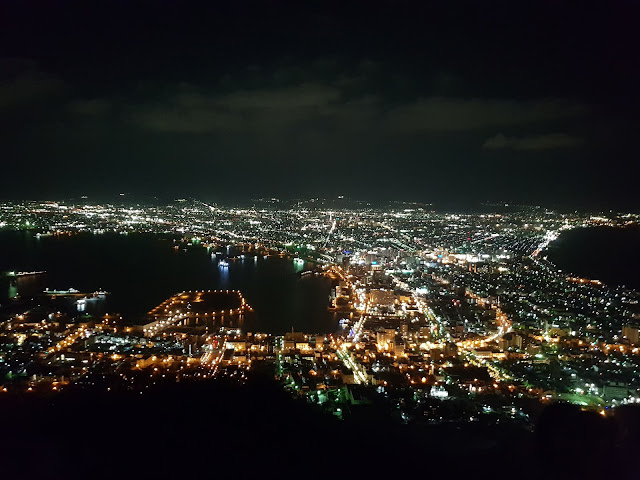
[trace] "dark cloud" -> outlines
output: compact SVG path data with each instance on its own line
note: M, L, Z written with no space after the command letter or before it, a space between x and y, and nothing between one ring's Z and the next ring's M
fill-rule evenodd
M103 115L111 111L112 107L112 101L105 99L91 99L89 100L76 100L71 102L68 107L69 111L74 114L82 116L98 116Z
M339 96L339 90L328 86L313 84L308 84L282 89L243 91L238 91L214 99L216 105L233 110L284 110L312 108L321 107L337 100Z
M151 130L200 133L210 131L244 129L248 131L263 129L267 131L302 124L318 125L323 122L333 122L334 126L350 130L357 130L375 127L378 131L391 135L425 132L460 132L507 126L517 126L582 116L589 112L587 106L560 100L542 100L520 101L509 99L470 99L450 97L429 97L398 104L378 94L362 95L350 98L341 80L336 86L310 83L284 88L239 90L223 94L206 94L194 89L172 95L166 100L155 104L133 106L130 118L134 123Z
M187 133L198 133L221 131L253 131L258 128L268 130L310 120L322 114L323 110L339 98L340 92L335 88L314 84L305 84L295 87L277 89L241 90L221 95L204 94L198 91L183 91L170 97L167 101L154 105L142 105L132 107L129 118L131 122L148 129L166 132Z
M632 176L600 175L600 171L627 172L629 159L637 158L638 60L634 9L603 4L596 10L555 2L500 2L459 9L446 2L420 2L408 9L344 2L335 5L298 2L299 9L273 2L228 2L186 7L179 2L112 2L105 6L95 2L51 2L36 11L26 1L16 2L0 16L0 43L13 59L0 60L0 155L6 168L0 176L0 190L8 195L43 195L47 192L85 191L128 182L137 190L146 184L151 192L171 187L181 194L209 192L211 176L239 164L247 178L241 189L228 184L232 194L290 194L294 184L303 193L317 184L317 195L332 188L352 190L353 196L382 194L375 186L384 178L386 195L429 200L432 196L480 198L508 195L523 199L528 167L512 158L524 151L533 151L546 174L528 197L536 199L556 182L558 194L572 197L594 187L618 196L636 187L620 188ZM483 188L477 177L499 169L505 176L500 190ZM455 165L456 184L419 181ZM100 178L85 174L87 158L103 169ZM51 172L48 166L54 162L68 167ZM270 173L264 164L280 166ZM216 192L227 184L218 181ZM314 170L308 178L299 173Z
M483 99L479 98L471 99L439 97L423 98L415 102L399 106L389 111L387 117L391 128L403 131L428 131L443 132L464 131L509 125L516 126L539 122L551 121L583 115L589 111L586 106L559 100L542 100L520 101L509 99Z
M5 58L0 60L0 109L19 106L40 100L51 96L60 92L63 88L64 84L60 79L53 75L44 72L38 69L36 62L28 59L16 58Z
M507 137L501 133L484 141L483 147L487 149L533 150L546 150L572 148L583 144L583 140L580 138L561 133L557 133L540 135L533 135L522 137Z

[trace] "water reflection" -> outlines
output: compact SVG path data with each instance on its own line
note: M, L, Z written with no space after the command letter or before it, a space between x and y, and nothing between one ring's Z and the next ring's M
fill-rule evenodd
M64 290L72 286L83 292L93 292L100 289L112 292L102 303L87 299L84 313L105 311L120 314L133 321L143 321L147 312L176 293L184 290L239 289L255 311L254 318L245 319L248 330L274 333L283 333L291 330L292 326L301 331L324 333L336 331L339 318L328 310L331 280L319 275L303 275L303 271L311 269L312 264L287 258L247 255L243 261L240 251L229 250L231 257L227 256L227 247L212 249L201 248L176 249L173 240L151 235L82 235L60 238L41 238L37 243L29 235L1 233L0 238L0 271L15 270L29 271L46 270L46 275L18 279L16 286L18 295L25 299L42 293L45 288ZM9 283L5 277L0 292L3 296L9 293ZM219 268L218 261L225 257L229 263L229 268ZM71 307L76 314L78 306L75 298L71 300Z
M299 258L294 258L293 261L294 268L297 273L300 273L304 270L305 266L305 261Z
M11 280L9 286L8 293L8 297L9 299L13 299L17 297L18 293L17 283L13 280Z

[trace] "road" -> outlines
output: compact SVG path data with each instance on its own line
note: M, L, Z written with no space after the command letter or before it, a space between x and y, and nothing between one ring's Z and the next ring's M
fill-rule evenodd
M353 328L353 342L357 342L362 332L367 318L364 314L356 323Z
M338 356L343 362L346 367L353 372L354 376L354 382L358 384L368 384L368 376L365 368L357 362L356 362L349 351L343 343L339 343L336 350Z
M201 364L204 366L213 367L213 376L215 376L221 363L224 353L226 349L226 339L217 356L212 344L210 343L206 352L202 355L201 360Z
M150 337L156 335L160 333L169 327L174 326L180 321L186 317L186 313L180 313L182 314L173 315L162 320L158 320L147 325L144 329L144 336Z

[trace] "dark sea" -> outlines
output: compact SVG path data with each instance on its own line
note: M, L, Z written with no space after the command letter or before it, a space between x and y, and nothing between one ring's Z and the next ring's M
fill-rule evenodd
M557 240L550 245L544 255L561 269L566 272L591 279L597 279L611 286L624 286L640 290L640 226L630 226L625 228L599 227L580 228L563 232Z
M315 333L329 333L337 330L339 317L327 310L332 282L324 276L310 275L301 276L301 272L311 268L310 264L299 264L290 259L277 257L249 256L229 262L229 268L220 268L214 251L201 247L176 250L173 238L142 234L119 235L115 234L94 235L90 233L70 236L36 238L31 231L0 231L0 273L7 271L35 271L46 270L47 274L28 277L19 277L12 287L7 277L1 279L0 304L6 304L8 296L18 293L24 298L42 292L45 288L67 290L72 287L82 292L106 291L110 292L100 310L112 313L119 313L133 322L141 321L146 312L179 291L202 289L238 289L255 311L252 330L276 334L294 330Z

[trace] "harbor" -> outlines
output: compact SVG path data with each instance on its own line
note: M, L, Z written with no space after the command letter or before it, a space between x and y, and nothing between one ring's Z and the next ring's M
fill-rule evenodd
M134 235L103 234L95 235L89 233L33 239L33 234L21 232L3 232L0 236L0 247L16 252L0 269L4 271L25 272L44 272L27 276L5 277L0 292L0 305L12 298L16 301L29 302L33 298L42 302L53 302L70 311L81 311L75 302L87 298L84 313L119 313L132 324L145 325L149 311L178 292L193 290L239 290L256 312L248 322L255 329L275 333L288 332L292 328L331 333L338 328L338 314L327 311L332 280L315 272L321 271L316 263L273 249L259 249L247 244L205 244L171 236L138 234Z

